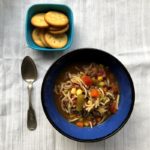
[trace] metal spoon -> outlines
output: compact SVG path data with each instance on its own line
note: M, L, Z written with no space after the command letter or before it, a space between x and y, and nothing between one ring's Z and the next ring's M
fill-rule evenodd
M22 78L26 81L28 85L27 85L29 97L29 107L27 115L27 126L29 130L35 130L37 126L37 123L34 109L33 108L31 101L31 94L33 86L33 82L37 79L37 70L35 64L32 59L28 56L26 56L23 60L21 68Z

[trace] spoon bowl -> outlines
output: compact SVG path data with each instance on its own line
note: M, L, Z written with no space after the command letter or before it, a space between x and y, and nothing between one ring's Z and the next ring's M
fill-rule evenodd
M27 82L34 82L37 78L37 69L32 59L28 56L26 56L23 60L21 68L22 78Z

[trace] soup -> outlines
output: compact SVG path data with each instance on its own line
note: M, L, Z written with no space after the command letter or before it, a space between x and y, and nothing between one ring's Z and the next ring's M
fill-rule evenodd
M119 103L119 88L118 83L115 77L108 67L101 64L91 63L89 64L84 64L86 65L81 64L71 65L63 71L60 74L55 84L54 92L56 103L57 106L59 111L69 122L73 123L79 127L91 127L95 126L104 122L108 117L117 112Z

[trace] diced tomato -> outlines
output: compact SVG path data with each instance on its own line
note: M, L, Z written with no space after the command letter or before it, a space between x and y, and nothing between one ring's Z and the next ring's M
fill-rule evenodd
M82 77L83 82L88 86L91 86L93 83L92 79L88 76L86 75Z
M110 112L115 113L117 110L116 106L116 102L113 102L110 106L110 110L109 108Z
M96 98L99 97L100 94L98 90L96 89L91 89L90 94L92 95L90 96Z
M78 121L77 123L76 121L76 125L79 127L83 127L84 125L82 121Z

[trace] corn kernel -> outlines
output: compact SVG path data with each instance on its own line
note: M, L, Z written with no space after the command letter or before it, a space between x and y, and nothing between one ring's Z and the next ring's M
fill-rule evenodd
M102 76L98 76L98 81L102 81L103 79L103 77Z
M72 88L71 90L71 94L76 94L76 88Z
M84 121L84 126L88 127L89 126L89 122L88 121Z
M92 105L92 101L90 100L89 99L87 103L89 104L87 105Z
M79 88L76 92L76 95L78 95L82 94L83 91L80 89Z
M105 82L101 82L100 81L99 86L103 87L105 84Z

